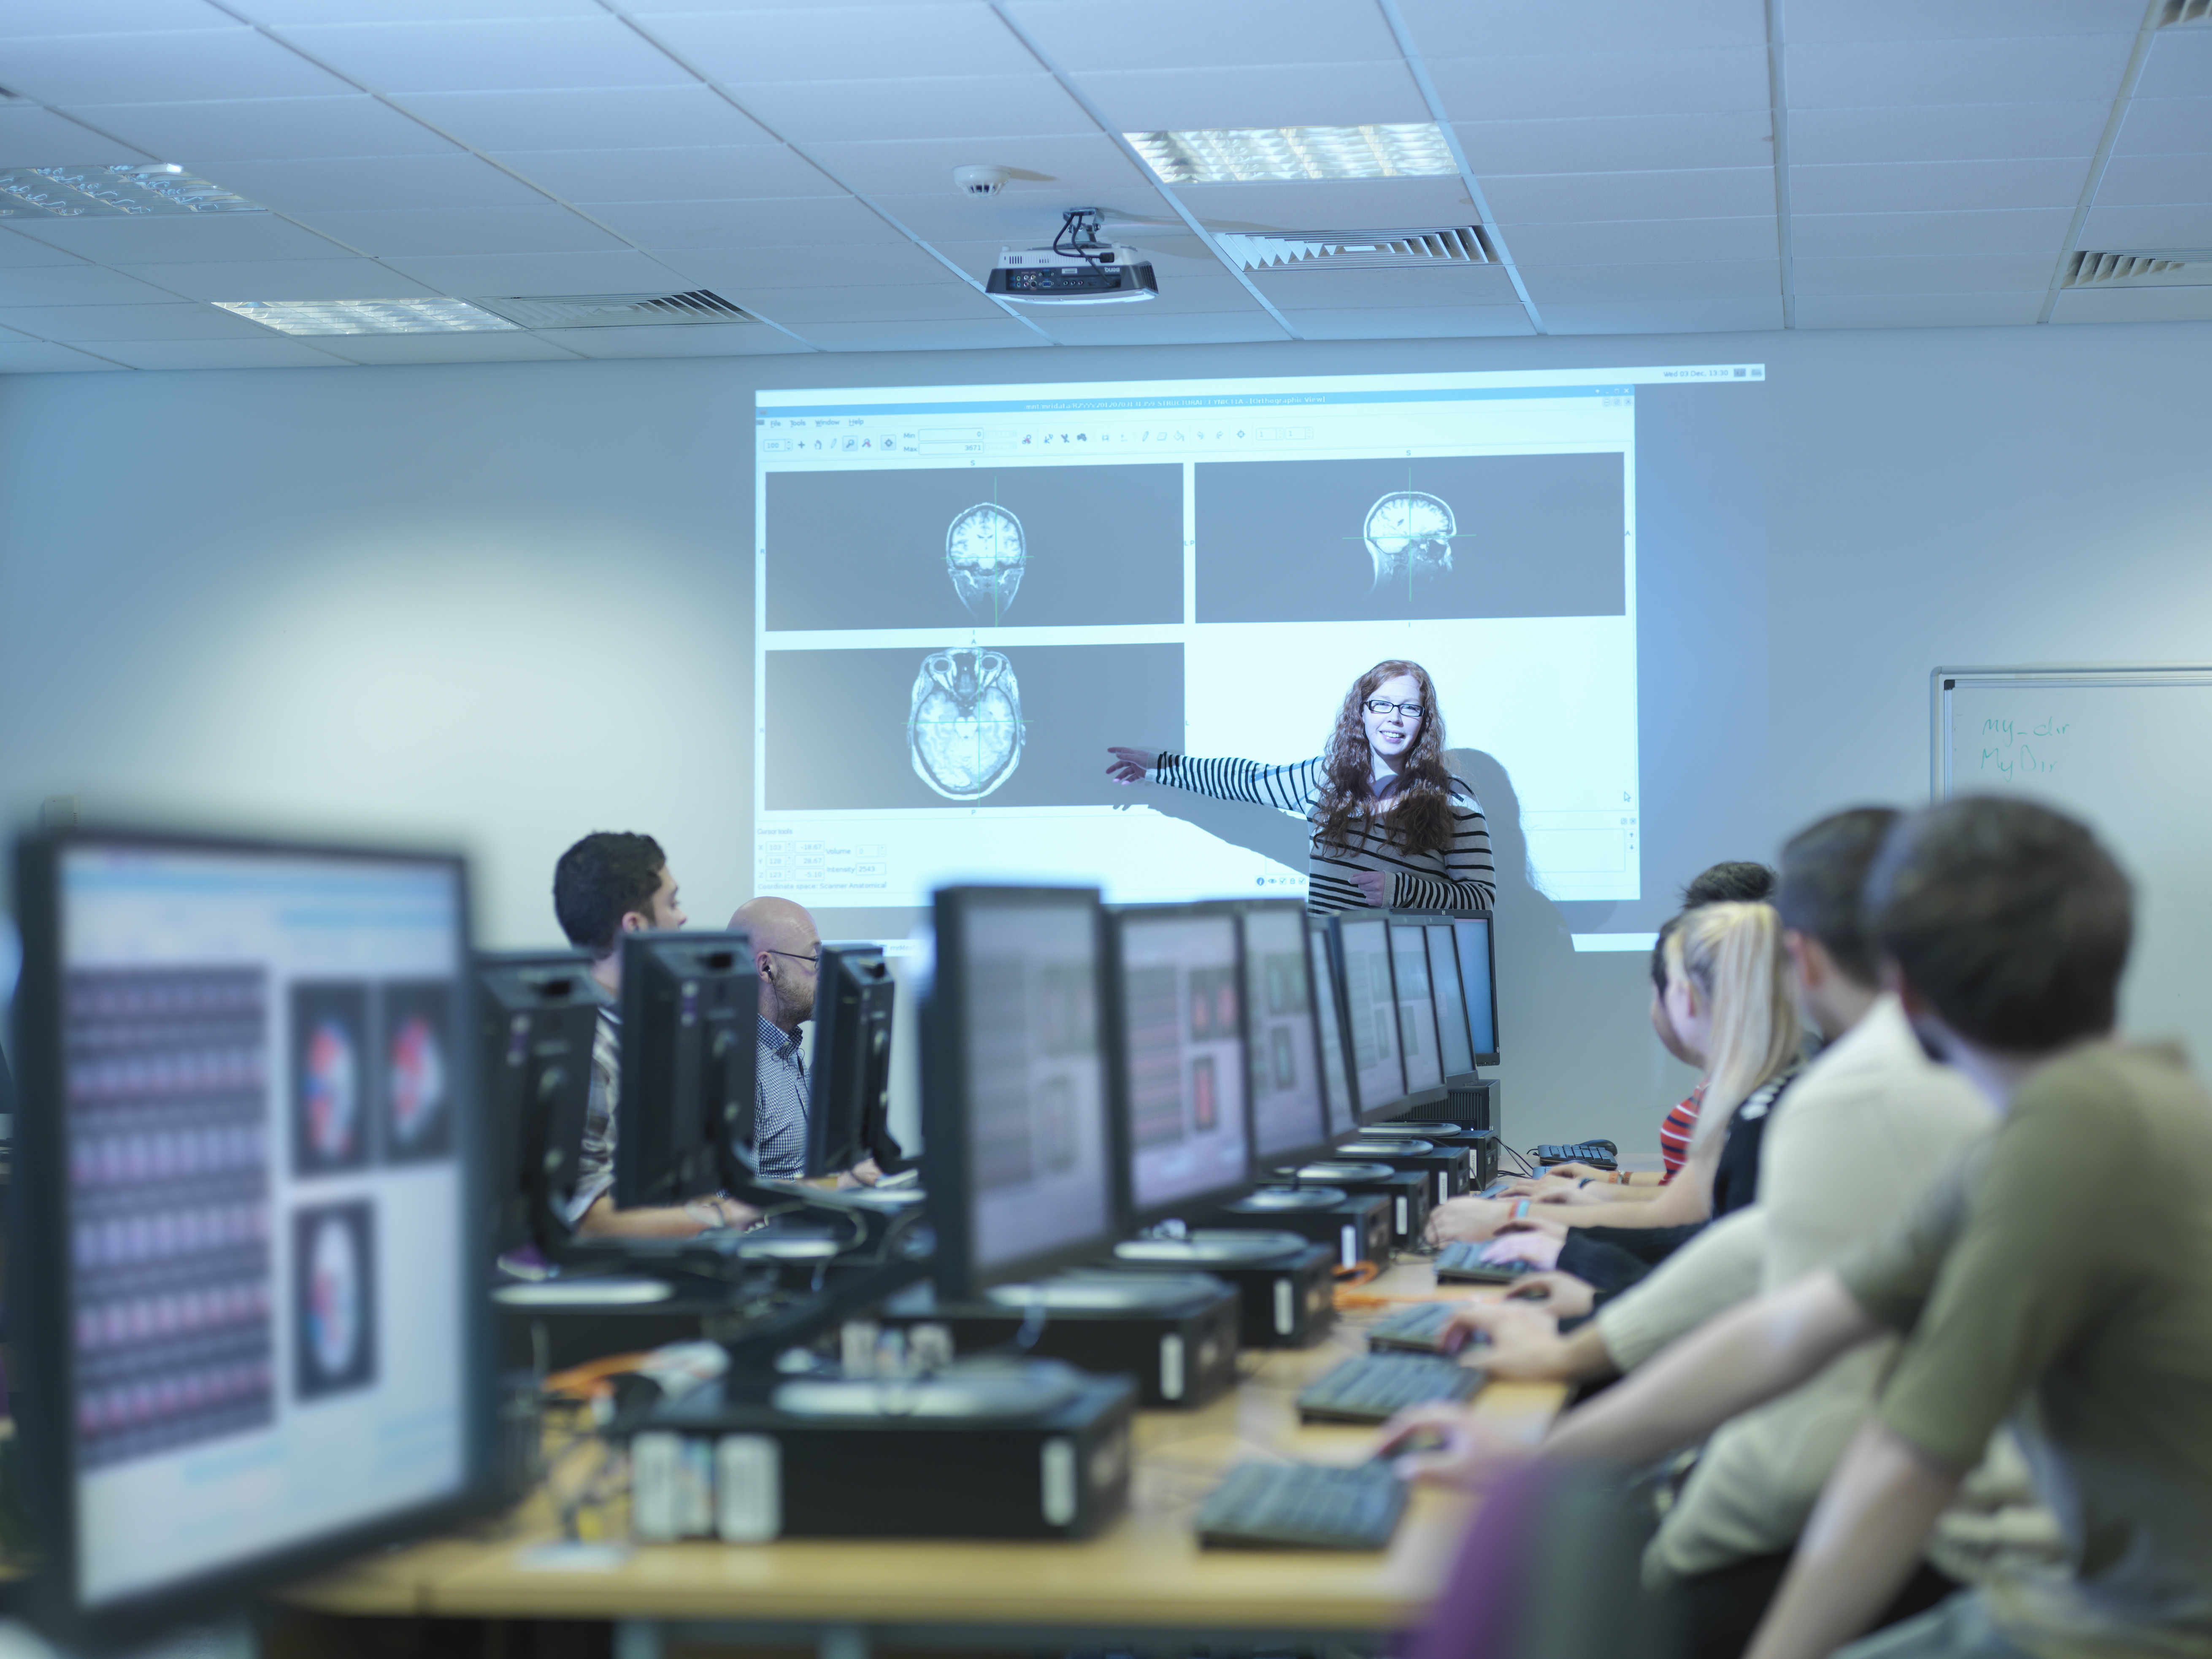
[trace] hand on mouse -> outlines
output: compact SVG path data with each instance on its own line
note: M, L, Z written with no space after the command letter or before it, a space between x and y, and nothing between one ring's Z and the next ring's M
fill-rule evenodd
M1492 1483L1534 1455L1534 1449L1483 1423L1462 1407L1438 1402L1408 1408L1383 1426L1376 1440L1377 1456L1395 1454L1395 1469L1401 1478L1475 1491Z
M1568 1273L1553 1271L1530 1273L1517 1281L1506 1293L1506 1300L1538 1303L1547 1313L1561 1319L1587 1316L1594 1309L1595 1291L1592 1285Z

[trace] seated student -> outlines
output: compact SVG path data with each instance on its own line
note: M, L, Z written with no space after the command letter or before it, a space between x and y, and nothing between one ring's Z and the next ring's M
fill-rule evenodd
M601 832L587 836L565 851L556 865L553 886L556 916L571 944L592 954L591 975L611 994L620 997L623 938L630 933L683 927L687 919L679 906L677 884L657 842L644 835ZM568 1222L580 1237L686 1237L715 1227L751 1225L758 1212L720 1194L676 1206L617 1211L611 1194L621 1066L619 1005L602 1007L594 1038L586 1129L577 1182L568 1206Z
M2063 1572L1999 1580L1845 1650L1848 1659L2027 1659L2034 1655L2158 1656L2212 1653L2212 1101L2174 1049L2122 1045L2111 1037L2132 925L2128 881L2082 824L2026 801L1968 798L1917 812L1891 835L1868 884L1871 930L1917 1039L1979 1088L2001 1115L1995 1132L1940 1176L1906 1220L1821 1268L1711 1322L1553 1427L1541 1456L1640 1463L1693 1443L1733 1417L1802 1386L1843 1355L1893 1332L1904 1339L1870 1419L1858 1428L1804 1529L1794 1562L1750 1650L1752 1659L1810 1659L1851 1643L1911 1573L1930 1528L2008 1416L2066 1540ZM1407 1469L1465 1481L1487 1479L1525 1449L1478 1440L1464 1413L1430 1414L1449 1443ZM1409 1413L1392 1438L1429 1425Z
M731 919L730 927L750 932L760 984L756 1060L756 1145L748 1150L762 1177L799 1180L805 1172L811 1095L799 1026L814 1017L821 949L818 931L808 910L791 900L763 895L741 906ZM841 1184L873 1185L880 1176L871 1160L841 1176Z
M1778 900L1800 1005L1829 1044L1798 1080L1763 1141L1759 1203L1711 1229L1568 1336L1528 1307L1470 1304L1455 1322L1491 1339L1484 1362L1494 1376L1585 1380L1630 1371L1706 1319L1760 1292L1793 1283L1901 1221L1943 1168L1989 1133L1996 1120L1989 1103L1959 1074L1927 1059L1894 997L1882 995L1859 900L1866 874L1899 813L1869 807L1835 814L1797 835L1785 848ZM1679 1606L1690 1653L1731 1657L1741 1652L1789 1563L1789 1552L1851 1433L1869 1411L1896 1345L1880 1340L1841 1358L1802 1389L1726 1425L1712 1436L1645 1553L1645 1580ZM1924 1565L1889 1613L1909 1617L1957 1587L1953 1577ZM1954 1549L1936 1553L1939 1565L1969 1571ZM2030 1517L2008 1517L2018 1543Z

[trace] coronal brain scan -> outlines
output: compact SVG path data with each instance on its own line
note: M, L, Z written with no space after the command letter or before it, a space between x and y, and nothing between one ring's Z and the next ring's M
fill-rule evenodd
M953 518L946 535L946 566L957 593L970 614L988 624L996 625L1011 608L1018 589L1026 563L1026 540L1019 519L1006 507L989 502L970 506Z
M1362 532L1374 565L1374 586L1395 579L1411 580L1432 577L1452 569L1452 542L1456 532L1454 513L1448 502L1429 493L1405 490L1384 495L1368 510Z
M909 753L915 771L933 791L951 800L975 800L991 793L1013 775L1021 760L1024 736L1018 684L1012 665L1004 654L990 650L949 649L933 653L923 659L912 687L908 721Z

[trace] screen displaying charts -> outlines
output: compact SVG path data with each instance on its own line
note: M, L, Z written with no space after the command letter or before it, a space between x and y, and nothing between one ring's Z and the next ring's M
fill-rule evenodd
M63 1029L69 1158L78 1547L82 1598L95 1607L456 1493L466 1478L465 1261L472 1223L459 1152L452 1065L465 938L458 865L91 842L63 854Z
M1407 1091L1400 1050L1400 1014L1394 993L1390 942L1387 923L1380 919L1353 919L1340 915L1332 920L1338 935L1344 1012L1358 1111L1366 1117L1397 1103Z
M1634 899L1638 892L1636 521L1638 388L1658 383L1764 379L1757 365L1395 375L762 391L755 397L756 885L817 906L921 906L936 885L969 880L1100 884L1115 903L1304 891L1304 858L1235 842L1201 827L1172 791L1123 789L1103 774L1109 744L1292 763L1319 752L1347 684L1382 658L1413 658L1432 672L1449 743L1491 754L1512 778L1532 870L1555 899ZM823 708L836 708L836 742L823 741Z
M1249 1167L1237 917L1221 914L1126 914L1113 920L1120 939L1121 1002L1133 1197L1139 1212L1243 1184Z
M1431 987L1425 931L1419 923L1392 922L1389 930L1407 1090L1409 1093L1441 1087L1443 1075L1433 994Z
M1255 1154L1263 1158L1316 1146L1328 1138L1323 1081L1318 1062L1306 918L1293 903L1247 908L1243 916L1246 1000Z

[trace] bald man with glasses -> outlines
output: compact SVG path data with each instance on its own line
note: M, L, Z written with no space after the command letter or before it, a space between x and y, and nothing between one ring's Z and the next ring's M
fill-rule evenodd
M810 1091L799 1027L814 1014L821 949L817 925L804 906L781 897L760 896L748 902L732 916L730 927L750 932L760 982L756 1071L756 1152L757 1173L765 1178L797 1180L805 1175ZM872 1163L867 1161L841 1179L872 1186L878 1175Z

